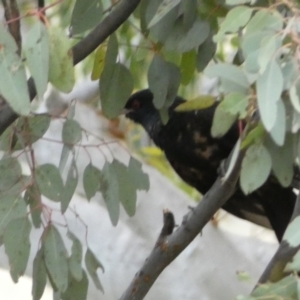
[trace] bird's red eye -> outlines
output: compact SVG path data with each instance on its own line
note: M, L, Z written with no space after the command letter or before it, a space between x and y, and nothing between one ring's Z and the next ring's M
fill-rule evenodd
M140 108L140 101L138 100L134 100L132 104L132 108L136 110Z

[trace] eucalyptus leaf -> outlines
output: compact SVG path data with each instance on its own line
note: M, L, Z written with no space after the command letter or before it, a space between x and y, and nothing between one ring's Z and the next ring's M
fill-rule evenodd
M29 236L31 228L31 224L26 216L22 218L14 219L9 222L6 226L3 239L6 253L9 259L10 267L10 273L12 278L15 283L17 283L20 276L24 274L27 264L29 256L30 250L30 243Z
M33 262L33 267L32 282L33 280L32 287L32 292L33 300L40 300L44 292L46 286L47 280L47 276L46 269L43 256L44 254L43 250L44 251L43 247L38 250Z
M72 14L71 21L70 30L72 34L78 34L92 28L98 24L103 12L102 0L92 0L88 1L84 0L76 0Z
M104 273L104 269L102 264L101 263L90 249L88 248L85 255L85 262L87 270L89 274L92 278L95 285L97 289L103 291L103 288L98 277L97 273L97 269L100 268Z
M43 195L50 199L54 201L60 202L64 187L61 175L57 167L51 164L45 164L40 166L39 165L36 169L35 174L36 181L39 188L39 189Z
M267 179L269 175L271 170L272 164L271 156L263 145L259 144L252 144L247 150L241 166L240 185L245 194L248 194L254 191L264 184Z
M269 131L274 127L276 120L277 111L277 107L276 102L279 101L282 92L283 86L283 78L280 67L276 60L271 60L268 64L263 74L259 76L256 83L258 104L260 115L265 128Z
M67 251L61 236L57 229L53 225L49 224L44 231L42 239L42 244L44 248L44 255L45 265L48 273L56 287L60 292L64 292L68 286L68 258Z
M42 21L37 21L34 25L30 30L25 40L24 49L26 57L26 62L32 76L34 80L37 93L41 100L46 90L48 82L49 64L49 59L50 55L49 50L49 37L47 29L45 25Z

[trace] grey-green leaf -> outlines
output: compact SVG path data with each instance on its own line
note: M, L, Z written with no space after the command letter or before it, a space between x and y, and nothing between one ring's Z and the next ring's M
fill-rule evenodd
M44 256L44 249L40 248L37 253L34 259L33 263L33 267L32 280L33 280L32 285L32 292L33 300L40 300L44 292L45 286L46 288L47 278L46 268L45 266L44 259L43 254Z
M86 196L89 201L94 195L95 195L97 191L99 191L102 175L101 171L90 163L86 167L83 174L83 183Z
M27 264L29 256L30 250L30 243L29 236L31 228L31 224L26 216L25 217L12 220L8 223L4 233L3 242L4 240L5 251L9 259L10 267L10 273L12 278L15 283L18 282L19 277L23 275L25 271Z
M29 96L27 84L27 80L24 66L21 57L17 53L17 46L13 38L6 29L2 23L0 25L0 38L1 42L0 61L0 92L14 111L20 115L28 115L31 109Z
M286 140L283 146L279 147L269 138L266 139L265 142L266 147L271 156L272 160L272 168L278 180L282 186L286 187L290 186L291 182L293 178L294 170L294 157L293 153L294 147L294 140L292 134L288 133L286 137Z
M300 233L299 229L300 223L300 218L298 215L288 226L284 234L283 239L285 241L292 247L299 247L300 243Z
M4 191L7 190L13 186L16 182L20 180L22 173L21 167L17 159L15 158L9 157L7 158L3 158L0 162L0 191Z
M281 70L279 65L276 60L271 60L268 64L265 71L262 75L258 77L256 84L257 89L257 93L258 105L262 121L266 129L270 131L275 124L277 112L277 107L276 102L279 101L282 92L283 84L283 78Z
M247 150L244 158L242 164L241 170L240 183L241 187L245 194L248 194L254 191L262 185L267 179L269 175L271 170L272 164L271 156L263 145L259 144L252 144Z
M68 257L66 249L64 243L60 234L54 226L50 224L45 230L42 237L43 241L44 252L45 264L49 274L55 286L60 292L64 292L68 286Z
M49 65L49 38L47 29L43 22L38 20L30 30L25 40L24 49L26 57L26 62L32 76L33 77L39 98L42 99L43 95L46 90L48 81Z
M66 36L63 30L59 28L51 27L51 30L49 30L50 44L49 78L49 81L58 89L63 92L67 93L71 91L75 83L75 79L73 61L73 55L71 49L71 42Z
M101 18L103 10L102 1L100 0L91 0L87 2L86 0L76 0L71 19L71 26L70 30L72 34L78 34L92 28L98 24Z
M218 34L213 39L217 42L221 41L223 38L225 33L229 33L236 32L242 27L246 25L250 18L252 14L253 10L254 9L246 6L237 6L229 11L225 19L221 24Z
M61 201L61 197L63 193L63 189L64 187L61 175L57 167L51 164L45 164L36 168L35 176L36 180L36 181L41 192L41 193L50 199L57 202Z
M42 221L41 220L42 209L41 194L36 184L34 183L28 187L25 193L24 198L24 199L28 205L29 204L32 221L35 227L38 228L40 227Z
M71 119L67 119L64 123L62 131L62 139L64 143L70 146L72 146L79 142L81 139L82 134L81 133L81 127L77 121Z
M68 236L73 242L71 250L71 255L69 258L69 269L71 274L74 279L78 281L82 280L83 276L83 272L81 264L82 262L82 256L83 254L81 242L79 240L73 233L69 231Z
M222 102L217 106L217 107L214 114L212 127L211 129L211 133L213 137L221 137L228 132L228 131L236 120L237 119L237 115L230 113L227 109L223 107Z
M15 198L8 196L4 197L2 197L0 203L0 240L2 239L4 232L4 231L6 227L9 222L15 219L24 217L25 218L27 213L26 206L24 200L20 198Z
M217 77L221 78L222 84L222 88L223 88L225 92L240 92L246 94L247 94L250 85L246 76L242 69L234 65L229 64L225 63L219 63L221 64L210 65L206 68L204 72L207 76L212 77Z
M149 28L156 24L158 22L172 9L181 2L179 1L181 0L163 0L159 6L156 13L153 18L150 22L148 26Z
M112 69L105 67L101 75L100 80L100 93L101 105L104 113L107 117L112 118L117 117L120 113L124 106L133 89L133 78L131 73L122 63L117 63L113 66L111 66Z
M85 262L87 270L89 274L92 278L95 285L97 289L103 291L103 288L98 277L97 273L97 269L100 268L101 268L104 273L104 269L101 263L90 249L88 248L85 255Z
M78 180L78 172L76 164L74 160L72 160L70 167L68 171L66 182L64 186L63 191L61 198L61 207L62 213L65 213L74 194L75 190L77 186Z
M192 27L186 32L182 19L178 19L175 24L165 43L166 49L170 51L177 51L181 53L187 52L197 48L208 38L210 30L208 22L198 19L194 22Z
M76 279L72 278L71 278L67 289L63 294L62 292L61 298L58 299L61 300L85 300L87 299L88 285L89 283L88 278L86 273L83 269L82 271L82 275L83 273L82 279L78 281Z

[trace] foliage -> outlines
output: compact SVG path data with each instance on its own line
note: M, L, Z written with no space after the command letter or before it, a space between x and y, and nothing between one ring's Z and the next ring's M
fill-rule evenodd
M289 186L293 176L293 164L299 158L300 96L299 65L299 5L291 0L279 1L231 0L142 0L131 17L87 58L86 66L94 65L85 69L93 80L99 80L101 104L104 114L111 118L118 116L133 88L144 86L146 79L154 95L154 102L165 120L167 110L179 90L183 92L196 85L201 72L210 77L216 77L222 101L217 110L211 133L217 137L225 134L235 120L240 119L245 128L240 146L247 149L241 172L240 184L245 193L249 193L261 186L272 171L283 186ZM0 145L3 155L0 161L0 241L4 244L11 266L11 276L15 282L24 274L30 250L29 233L35 227L44 227L40 245L33 264L33 299L40 299L48 278L59 299L86 299L88 281L87 274L82 265L83 248L75 234L69 231L68 238L72 244L71 254L66 248L59 230L43 212L47 208L41 199L45 197L60 204L62 214L66 211L79 181L76 159L76 147L80 146L83 130L73 118L72 108L63 120L62 139L63 148L59 166L48 164L35 166L32 145L46 133L51 121L51 116L37 114L30 102L31 96L28 89L26 71L32 76L38 97L42 98L47 88L48 82L64 93L71 91L76 81L71 47L78 39L85 36L118 5L119 1L97 0L73 0L55 4L47 22L42 22L43 18L32 17L29 23L30 29L23 41L22 52L15 37L7 29L7 25L0 24L0 92L12 109L21 117L1 134ZM113 225L118 223L120 203L131 217L135 212L137 190L149 190L149 182L138 161L131 157L128 166L117 160L107 161L101 170L91 162L86 166L83 175L83 185L88 200L102 192ZM86 269L98 289L102 287L96 272L102 265L92 251L87 247L85 258ZM214 103L211 98L198 95L195 100L179 110L190 110ZM283 285L291 285L294 289L280 289L279 297L297 295L295 276L283 279ZM19 151L31 152L29 175L24 175L18 158ZM271 289L260 289L248 299L256 299L271 292L278 291L277 286ZM230 46L230 51L235 54L233 60L222 50L224 46ZM70 31L73 41L65 36L66 26ZM25 6L21 8L22 16L29 8ZM72 13L66 13L71 4L73 8ZM67 166L66 180L62 174Z

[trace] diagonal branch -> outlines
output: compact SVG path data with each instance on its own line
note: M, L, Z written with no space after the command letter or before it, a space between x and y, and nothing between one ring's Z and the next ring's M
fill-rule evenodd
M83 39L79 42L72 48L73 52L73 60L75 65L81 61L85 58L97 48L100 44L104 42L106 38L110 36L113 32L117 30L119 26L123 24L129 17L141 1L142 0L122 0L112 11L112 12L97 25L92 32L91 32ZM0 112L0 136L5 131L7 127L11 125L18 117L18 116L6 103ZM36 95L36 91L32 77L28 81L28 88L31 101Z
M219 176L214 184L211 188L205 195L200 203L185 216L182 223L176 231L169 235L163 234L169 231L164 229L169 228L170 221L167 224L168 216L165 212L165 222L163 230L158 239L154 248L149 256L140 270L135 276L127 289L121 298L121 300L138 300L143 299L162 271L186 248L201 231L204 227L214 215L218 209L222 207L229 197L234 193L237 181L239 177L241 164L244 155L244 151L239 153L236 163L231 173L226 181L225 181Z
M283 235L283 239L279 246L278 250L276 252L260 278L258 284L261 284L269 281L276 282L288 274L284 270L288 262L291 262L294 256L300 248L300 245L292 246L286 241ZM293 214L290 223L296 218L300 216L300 194L299 192L296 202Z

